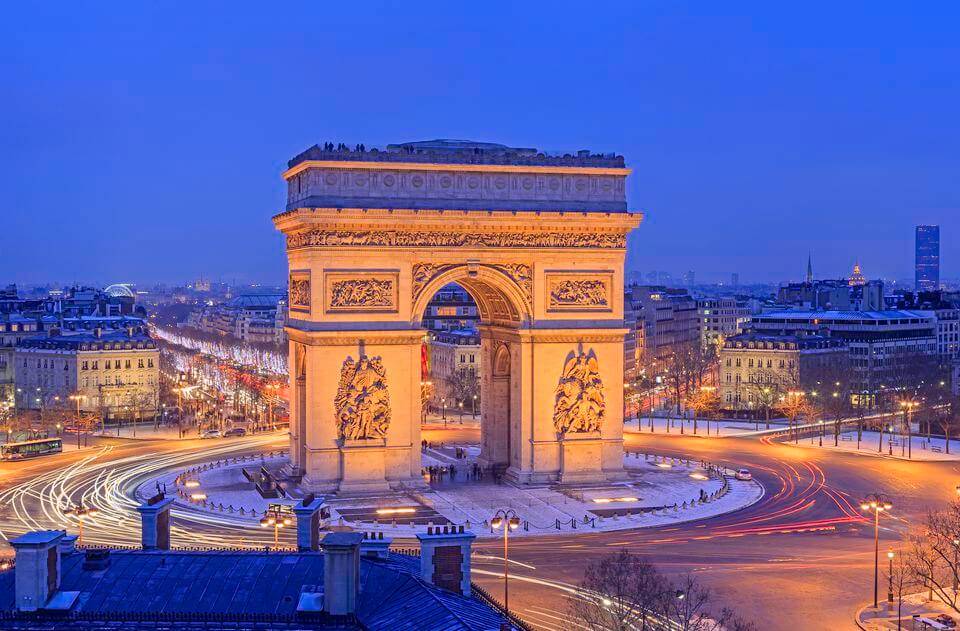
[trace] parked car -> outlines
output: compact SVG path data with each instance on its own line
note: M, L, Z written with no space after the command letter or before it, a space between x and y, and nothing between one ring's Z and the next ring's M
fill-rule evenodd
M935 621L944 626L951 629L956 628L957 624L953 617L947 614L941 614L933 618Z
M241 437L247 435L247 430L242 427L233 427L222 434L226 437Z
M752 475L748 468L742 468L737 470L735 477L738 480L747 481L752 480Z
M211 430L207 430L202 433L200 437L202 439L208 439L219 438L223 437L223 432L217 429L213 429Z

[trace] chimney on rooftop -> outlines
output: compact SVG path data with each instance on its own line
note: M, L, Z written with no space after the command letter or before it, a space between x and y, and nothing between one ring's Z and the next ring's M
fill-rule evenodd
M15 575L15 606L18 611L32 612L44 607L60 587L60 576L61 570L59 545L66 531L35 531L23 535L9 542L15 549L16 558Z
M359 566L360 562L360 547L364 534L356 532L331 532L325 536L322 542L324 557L324 610L330 615L349 615L355 613L359 594L360 580Z
M470 563L472 542L477 536L472 533L464 530L463 526L428 527L427 534L416 534L421 546L421 577L427 582L441 588L467 596L471 596L471 567Z
M319 549L319 537L320 519L324 510L328 510L322 498L309 493L292 509L296 516L297 540L298 550L302 552L309 551L315 551Z
M163 492L158 493L136 508L141 516L141 541L143 550L170 550L170 508L174 501L174 497L165 497Z

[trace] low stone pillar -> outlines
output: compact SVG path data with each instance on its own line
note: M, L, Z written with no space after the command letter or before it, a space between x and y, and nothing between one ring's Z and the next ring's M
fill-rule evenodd
M136 508L141 516L141 545L144 550L170 550L170 508L174 501L174 497L165 497L163 493L159 493Z
M18 611L31 612L43 608L60 587L61 570L59 546L66 532L58 531L38 531L27 533L9 542L15 550L16 557L15 576L15 606Z
M427 534L416 534L421 546L421 577L426 581L438 587L467 596L471 595L471 547L476 535L468 531L464 531L463 527L451 526L429 528Z
M360 560L360 547L364 534L356 532L331 532L322 539L322 548L324 555L324 610L331 615L347 615L355 613L359 594L360 576L359 568Z
M297 540L298 550L302 552L307 551L315 551L319 549L319 524L320 512L324 504L322 497L316 497L311 494L304 497L302 501L292 508L296 516Z

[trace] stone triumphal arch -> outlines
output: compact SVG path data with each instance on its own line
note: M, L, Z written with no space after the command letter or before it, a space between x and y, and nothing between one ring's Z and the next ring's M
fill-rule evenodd
M276 227L285 234L289 264L289 323L291 387L291 469L315 490L368 491L422 484L420 446L422 321L428 300L444 285L456 281L472 294L479 309L483 374L481 380L482 460L505 468L507 477L521 483L602 481L622 478L623 292L626 233L639 224L640 215L627 212L624 186L629 170L618 155L547 156L532 150L477 143L438 141L391 146L385 151L339 151L315 146L292 160L284 176L288 186L288 210L274 217Z

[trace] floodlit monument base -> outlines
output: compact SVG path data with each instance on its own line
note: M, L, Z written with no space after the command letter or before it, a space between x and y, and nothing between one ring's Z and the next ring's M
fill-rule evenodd
M426 394L428 332L422 325L432 295L450 282L461 284L476 301L481 321L481 460L518 484L589 483L623 479L623 266L627 232L639 224L639 216L626 212L623 159L614 156L548 157L530 151L475 144L450 150L444 142L406 146L398 152L330 152L315 147L294 159L285 175L288 185L288 209L273 220L286 237L290 276L288 331L291 373L291 468L308 490L356 493L421 486L420 418Z

